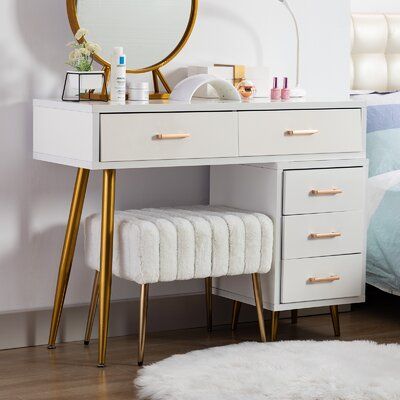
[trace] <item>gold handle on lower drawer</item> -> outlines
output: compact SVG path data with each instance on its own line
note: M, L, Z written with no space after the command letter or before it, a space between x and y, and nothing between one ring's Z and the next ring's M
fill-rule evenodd
M308 130L287 130L285 133L286 135L291 136L308 136L313 135L319 133L319 130L310 129Z
M343 193L343 190L339 188L334 188L330 189L314 189L310 191L310 194L314 196L325 196L341 194Z
M312 233L309 235L309 239L326 239L340 237L343 235L339 232L331 232L329 233Z
M184 133L180 133L178 134L157 134L156 137L157 139L161 140L165 140L182 139L188 138L192 135Z
M308 279L308 283L312 284L321 283L329 283L340 280L340 276L336 275L332 276L323 278L312 277Z

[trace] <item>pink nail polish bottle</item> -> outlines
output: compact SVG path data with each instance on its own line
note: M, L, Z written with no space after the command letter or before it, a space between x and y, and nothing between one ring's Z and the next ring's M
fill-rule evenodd
M271 90L271 100L275 101L281 99L281 91L278 87L278 78L276 77L274 77L273 82L273 87Z
M288 87L288 78L286 77L284 78L284 82L283 89L281 91L281 99L284 100L290 100L290 89Z

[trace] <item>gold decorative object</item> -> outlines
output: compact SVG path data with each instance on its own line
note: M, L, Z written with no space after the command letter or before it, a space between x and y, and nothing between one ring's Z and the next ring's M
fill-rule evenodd
M252 81L246 80L242 80L236 87L238 91L243 99L249 99L253 97L256 92L256 88Z
M171 92L171 88L160 70L163 67L176 57L186 44L193 30L196 20L198 8L198 0L187 0L191 2L191 9L186 28L180 40L170 53L150 65L135 69L133 68L129 68L129 56L128 59L128 64L127 73L140 74L150 72L152 73L155 93L150 95L150 98L156 98L161 99L168 98ZM81 27L78 19L77 6L79 0L66 0L68 17L71 28L74 35ZM93 58L102 66L106 74L107 79L109 79L111 65L109 61L99 54L95 54ZM159 83L160 81L167 93L160 93L160 87ZM132 26L135 26L135 16L132 14ZM164 20L168 20L168 15L165 15ZM121 45L121 43L115 43L115 46ZM116 13L124 11L116 10ZM87 39L83 38L80 40L84 41ZM147 46L144 42L142 46ZM83 27L87 29L91 27ZM114 0L108 0L111 2Z

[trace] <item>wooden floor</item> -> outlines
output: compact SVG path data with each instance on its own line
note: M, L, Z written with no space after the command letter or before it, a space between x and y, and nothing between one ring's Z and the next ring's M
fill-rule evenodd
M110 339L108 353L108 367L103 370L96 368L96 342L86 349L81 342L59 345L56 350L49 351L44 347L40 347L10 350L0 352L0 400L109 400L134 400L136 396L133 381L138 370L136 364L136 337L124 337ZM400 297L391 296L373 290L369 292L367 304L355 306L352 312L341 314L342 340L372 340L382 343L400 343ZM211 335L207 334L203 328L153 334L149 335L146 350L146 362L155 362L176 353L184 353L192 350L235 343L241 341L258 339L257 324L240 324L236 333L232 334L227 326L217 327ZM289 320L280 320L279 339L284 340L308 339L323 340L333 339L333 335L330 317L326 315L300 318L297 325L291 325Z

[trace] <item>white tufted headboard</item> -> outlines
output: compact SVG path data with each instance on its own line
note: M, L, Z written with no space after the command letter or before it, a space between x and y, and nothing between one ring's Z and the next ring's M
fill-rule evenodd
M353 90L368 90L385 91L400 90L400 14L354 14L352 17L352 62L351 69L352 81L351 85Z

